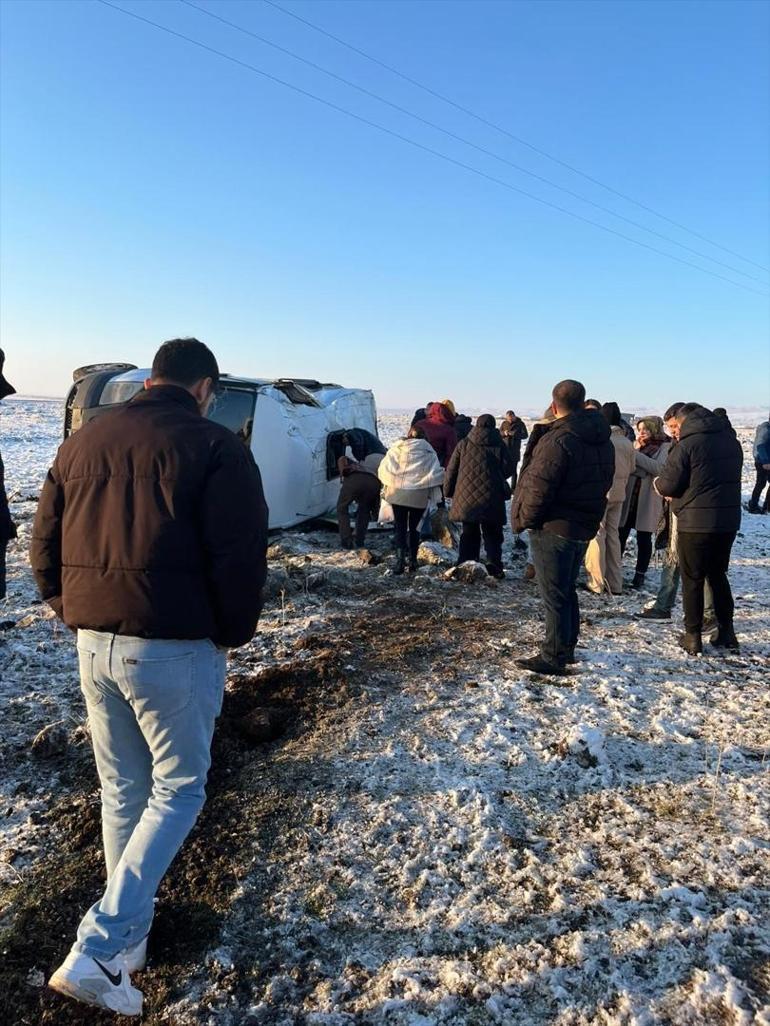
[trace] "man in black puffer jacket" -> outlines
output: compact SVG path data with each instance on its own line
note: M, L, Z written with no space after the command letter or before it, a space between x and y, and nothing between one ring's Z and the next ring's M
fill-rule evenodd
M707 579L712 587L718 630L710 639L715 646L737 651L738 643L733 626L734 604L727 575L731 550L741 521L741 481L743 457L741 446L729 421L694 403L687 403L676 414L679 430L679 444L672 449L660 475L654 480L655 487L662 496L672 499L672 513L677 517L679 563L681 572L685 625L685 633L678 642L691 655L702 651L702 631L704 607L704 584Z
M130 973L143 967L157 888L203 806L214 725L223 700L227 649L247 644L255 632L266 574L267 511L259 472L251 454L233 432L207 418L219 381L219 367L213 353L197 339L174 339L159 348L146 389L127 404L93 419L62 443L43 488L35 518L30 558L41 595L70 628L76 629L81 681L101 787L107 890L82 919L74 946L48 983L51 988L79 1000L133 1016L141 1013L142 993L130 984Z
M542 673L563 674L567 665L575 662L575 647L579 634L579 607L575 585L588 543L596 534L606 506L606 496L613 481L615 461L609 424L600 412L584 409L585 389L580 382L565 379L554 387L552 408L557 419L536 447L528 465L522 470L512 504L513 531L530 530L530 541L538 586L545 606L546 631L539 656L516 661L522 668Z
M503 526L505 522L505 502L510 493L506 482L514 470L506 447L491 415L485 414L480 416L468 436L459 442L452 455L446 470L444 488L445 497L453 499L449 517L454 521L462 523L458 563L470 560L479 561L481 538L483 534L489 574L499 579L503 579L502 556Z

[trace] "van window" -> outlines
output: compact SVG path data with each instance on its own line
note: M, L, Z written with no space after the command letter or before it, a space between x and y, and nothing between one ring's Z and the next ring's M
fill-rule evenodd
M111 380L106 383L99 399L99 405L103 406L120 404L128 402L144 388L143 382Z
M209 414L210 419L228 428L242 440L246 446L250 447L252 433L256 393L252 391L239 390L225 387L217 396L213 410Z

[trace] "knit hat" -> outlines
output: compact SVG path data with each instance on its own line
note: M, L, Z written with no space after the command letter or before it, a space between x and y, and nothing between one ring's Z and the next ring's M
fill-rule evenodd
M3 369L5 360L5 356L2 350L0 350L0 400L16 393L16 389L7 381L3 374Z
M449 409L453 416L456 415L456 411L454 403L448 399L444 399L439 402L443 405Z

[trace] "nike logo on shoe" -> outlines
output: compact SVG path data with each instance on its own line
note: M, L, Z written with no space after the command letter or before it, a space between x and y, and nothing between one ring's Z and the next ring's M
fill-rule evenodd
M114 986L120 986L122 979L122 970L115 974L112 973L95 958L93 960L98 967L102 972Z

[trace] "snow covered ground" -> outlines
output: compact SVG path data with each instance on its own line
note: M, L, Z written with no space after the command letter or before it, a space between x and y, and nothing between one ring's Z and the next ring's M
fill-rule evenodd
M617 600L581 595L585 621L577 674L557 681L520 673L512 660L532 649L540 629L540 603L506 542L507 580L466 585L445 580L443 566L426 564L409 580L388 574L389 538L382 532L372 537L372 565L336 548L334 534L316 531L277 534L270 555L270 596L257 639L233 656L205 813L161 891L148 969L137 981L147 995L144 1022L219 1026L385 1024L416 1026L500 1023L535 1026L770 1026L770 518L745 515L731 567L741 654L689 659L675 647L678 624L634 619L645 598L630 591ZM41 984L68 947L79 915L99 892L98 805L72 636L37 602L25 556L36 495L60 436L60 405L21 399L0 405L0 437L19 540L10 550L9 598L1 605L0 679L3 736L0 766L0 927L0 1023L90 1024L109 1021L47 993ZM406 429L408 414L382 415L380 431L388 441ZM279 724L274 740L260 741L253 717ZM739 431L747 455L744 492L752 479L749 430Z

